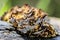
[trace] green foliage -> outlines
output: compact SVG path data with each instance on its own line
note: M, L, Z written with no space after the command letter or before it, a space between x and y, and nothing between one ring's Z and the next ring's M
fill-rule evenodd
M7 0L0 0L0 16L2 16L2 14L8 10L11 6L11 1Z

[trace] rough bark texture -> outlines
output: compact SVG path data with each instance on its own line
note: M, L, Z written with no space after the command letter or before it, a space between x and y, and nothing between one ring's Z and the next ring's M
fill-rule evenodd
M0 31L0 40L60 40L60 36L57 36L53 38L29 38L25 36L22 36L18 34L14 31L10 31L6 30L4 28L1 30ZM53 23L59 26L60 28L60 19L54 18L50 18L51 21L49 22ZM1 29L1 25L0 28ZM1 22L0 21L0 23L1 23ZM55 22L56 23L54 23L54 22ZM4 24L4 23L3 22L3 24Z

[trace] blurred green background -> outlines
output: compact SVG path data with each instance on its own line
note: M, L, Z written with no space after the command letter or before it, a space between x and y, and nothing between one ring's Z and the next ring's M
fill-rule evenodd
M4 13L4 12L8 11L11 7L18 5L21 6L25 4L28 4L37 8L41 8L43 10L48 13L49 16L58 17L60 17L60 0L0 0L0 15L1 17Z

